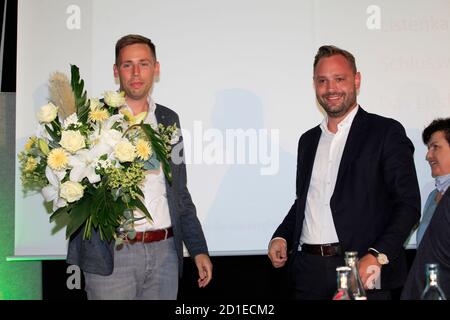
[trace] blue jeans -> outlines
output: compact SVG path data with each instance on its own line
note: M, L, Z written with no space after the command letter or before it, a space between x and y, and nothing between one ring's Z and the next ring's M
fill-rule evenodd
M89 300L174 300L177 298L178 286L178 260L173 237L165 240L155 242L145 243L124 244L120 249L115 248L114 259L114 269L112 275L106 276L84 272L85 280L85 289Z

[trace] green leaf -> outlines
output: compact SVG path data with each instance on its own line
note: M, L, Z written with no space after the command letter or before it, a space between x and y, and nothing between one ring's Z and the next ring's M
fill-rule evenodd
M76 204L74 204L72 209L70 213L70 220L67 226L66 233L66 238L68 238L84 224L91 214L92 212L90 208L92 203L92 198L89 194L85 194L83 198L79 200Z
M101 239L109 241L113 239L117 228L119 226L120 222L123 212L126 208L126 205L119 199L115 202L110 191L108 191L104 185L94 190L92 201L92 209L94 213L92 222L94 227L98 228L100 233Z
M140 124L140 126L146 135L158 160L161 161L164 174L169 183L172 183L172 178L170 166L168 160L166 147L164 142L156 131L148 124Z
M87 94L84 88L84 80L80 79L79 68L75 65L71 65L71 84L75 99L76 109L77 107L77 114L79 121L85 123L87 120L89 109L87 102Z
M56 132L52 130L49 126L46 125L45 128L47 132L48 132L51 137L53 141L59 141L60 139L60 138Z
M144 194L140 188L137 188L135 191L137 194L143 198L145 197Z
M131 207L135 207L141 210L145 215L145 216L151 220L153 220L151 216L151 215L146 207L143 202L138 198L134 198L136 199L131 199L129 203Z
M111 194L113 198L113 201L117 201L118 199L122 194L122 188L117 188L119 189L113 189L111 190Z
M62 207L58 209L54 212L51 215L49 219L50 222L52 222L56 219L61 215L65 213L67 213L72 209L72 205L70 203L68 206Z

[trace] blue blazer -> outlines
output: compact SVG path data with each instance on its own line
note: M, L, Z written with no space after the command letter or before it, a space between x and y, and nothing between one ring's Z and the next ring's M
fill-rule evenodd
M387 289L401 286L406 278L407 268L403 245L413 227L420 220L420 193L413 158L414 146L408 138L402 125L397 121L366 112L360 107L353 121L346 143L339 168L335 189L330 201L330 205L339 241L344 251L358 251L360 256L365 255L371 246L388 256L390 263L382 268L381 279L381 287ZM315 156L321 133L320 126L316 126L302 135L299 141L298 150L296 188L296 199L287 215L272 237L286 238L291 256L290 262L297 252L305 214L305 205Z
M174 239L179 262L179 271L180 277L183 269L183 241L192 258L201 253L208 253L206 241L199 221L196 214L196 210L187 187L187 179L185 162L177 164L170 162L173 180L171 186L166 180L166 189L170 215L174 234ZM109 275L113 272L114 264L114 241L108 242L101 240L99 234L94 231L90 240L83 240L83 233L84 225L77 232L73 234L69 242L67 258L67 263L78 265L83 271L103 275ZM161 105L157 104L155 111L157 122L167 126L176 123L178 128L181 128L178 115L170 109ZM182 143L181 137L178 143Z

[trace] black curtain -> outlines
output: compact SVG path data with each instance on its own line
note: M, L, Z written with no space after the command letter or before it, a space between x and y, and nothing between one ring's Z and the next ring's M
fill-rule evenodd
M2 92L16 92L16 64L17 42L17 0L5 0L1 5L0 20L1 33L4 37L3 58L1 89ZM4 14L5 6L6 4L6 15ZM4 16L5 18L5 24L4 21Z

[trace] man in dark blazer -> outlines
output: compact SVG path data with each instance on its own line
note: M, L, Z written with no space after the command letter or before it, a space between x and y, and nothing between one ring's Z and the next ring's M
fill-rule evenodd
M296 299L331 299L336 289L336 267L344 264L343 255L345 251L357 251L359 255L359 274L368 291L368 299L387 299L391 296L389 290L403 285L407 272L403 244L420 217L420 195L413 158L414 148L400 122L366 112L357 104L356 96L360 87L361 75L357 71L354 57L351 53L333 46L322 46L315 57L313 77L317 100L327 114L322 124L304 133L299 140L297 166L296 199L284 220L276 230L269 245L268 254L275 268L284 266L289 256L289 271L292 297Z
M209 283L212 277L212 266L208 253L206 241L189 192L187 188L187 179L182 146L182 137L177 144L173 146L170 163L172 175L172 184L168 183L161 172L152 178L154 188L149 191L159 190L155 201L161 201L156 210L161 212L151 225L148 221L148 229L138 233L136 238L125 242L124 246L116 247L114 241L110 242L102 241L98 233L94 231L90 240L83 240L83 227L70 238L67 259L68 263L78 265L84 272L88 299L177 299L178 279L183 269L183 241L195 262L199 275L198 286L203 287ZM156 59L155 47L151 40L139 35L127 35L118 40L116 47L116 62L114 66L114 74L120 80L121 88L125 93L126 104L130 112L136 115L142 112L147 112L146 121L167 126L175 124L180 128L179 116L168 108L154 103L150 96L153 80L159 73L159 64Z

